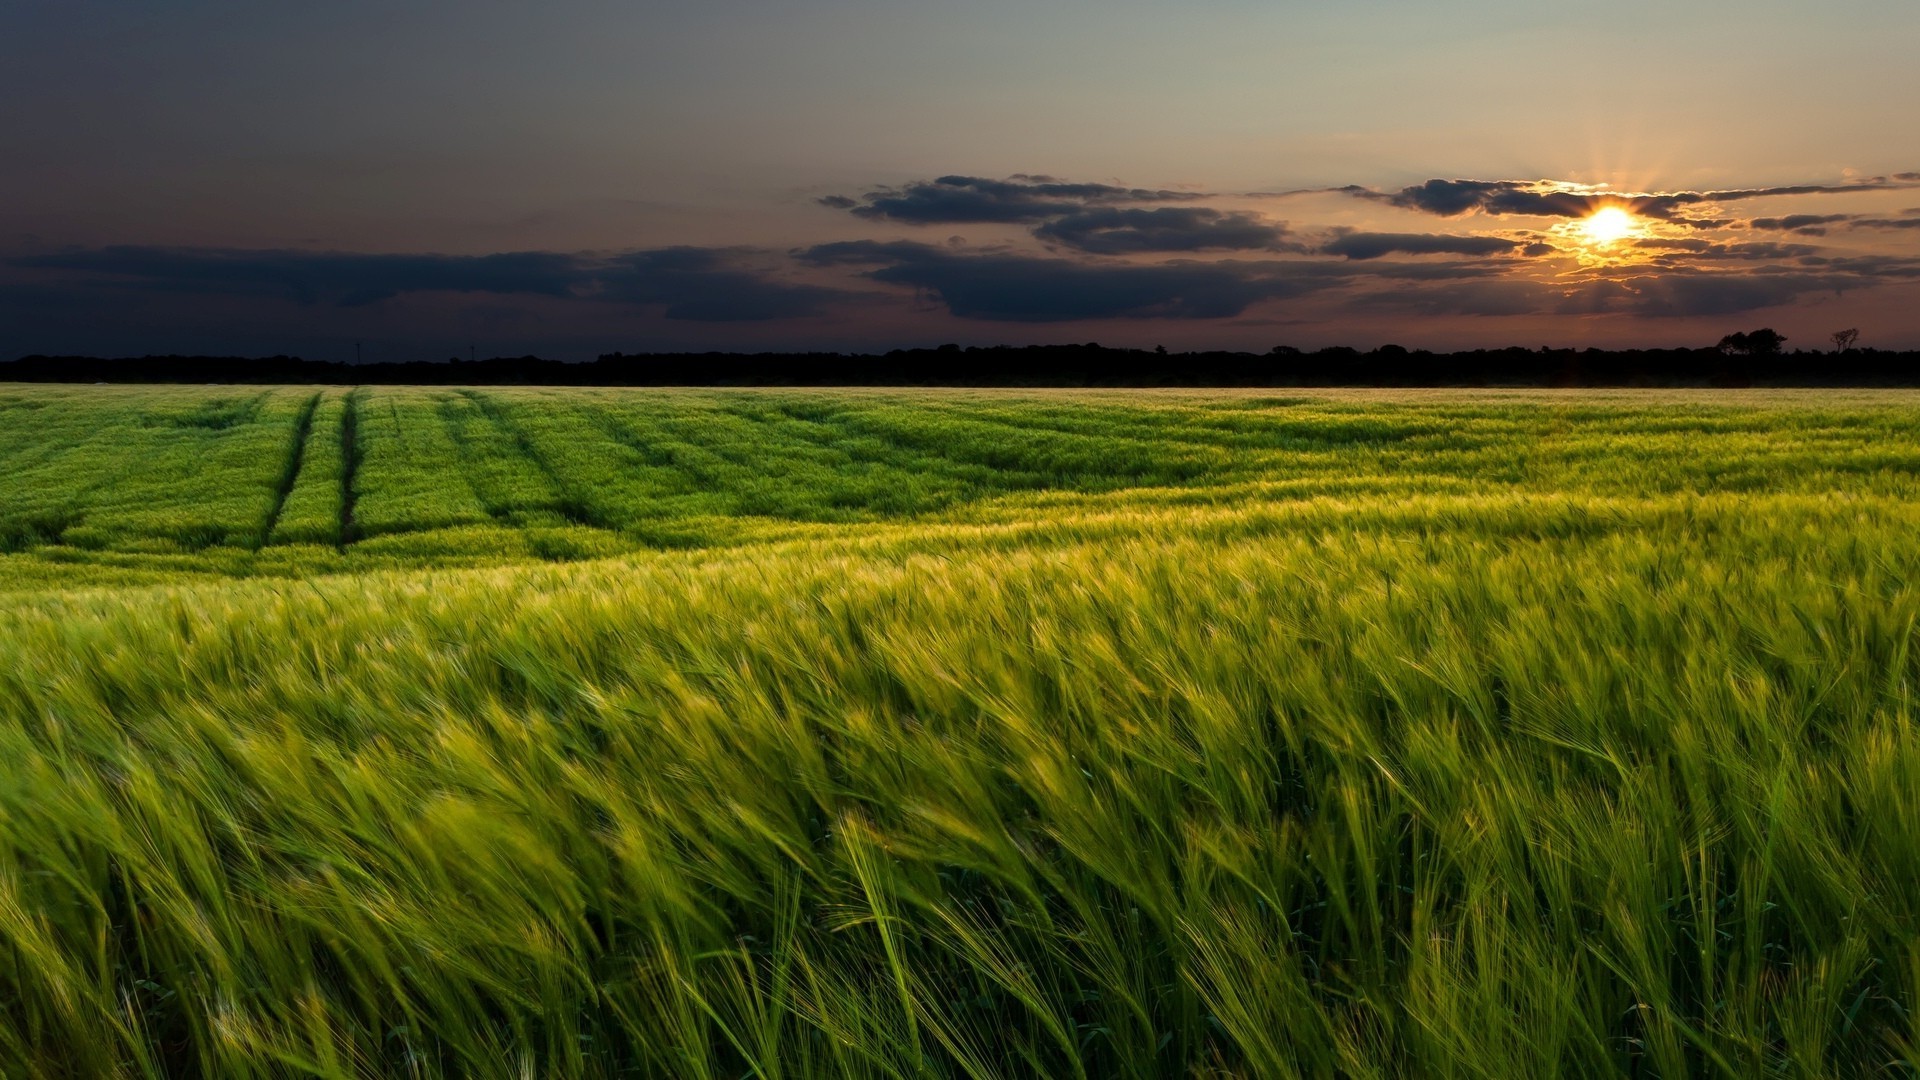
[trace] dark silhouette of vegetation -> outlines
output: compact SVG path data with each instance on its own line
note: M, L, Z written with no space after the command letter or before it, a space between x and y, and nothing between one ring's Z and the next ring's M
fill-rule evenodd
M1732 356L1775 356L1781 353L1787 338L1770 328L1762 328L1749 332L1729 334L1721 339L1718 348L1724 354Z
M264 358L169 356L112 359L37 355L0 363L0 382L499 385L1048 386L1748 386L1920 386L1920 353L1846 347L1839 353L1784 350L1785 336L1767 328L1728 335L1716 347L1624 350L1509 347L1441 353L1389 344L1367 352L1342 345L1309 352L1281 344L1264 353L1233 351L1166 352L1085 344L900 349L874 355L815 352L605 354L594 362L570 363L530 356L355 364L278 356Z
M1851 350L1857 342L1860 335L1859 329L1847 329L1838 331L1830 335L1830 340L1834 343L1837 352L1845 353Z

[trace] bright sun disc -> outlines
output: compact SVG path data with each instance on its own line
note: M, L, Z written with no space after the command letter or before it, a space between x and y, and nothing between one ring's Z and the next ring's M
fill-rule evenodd
M1620 207L1603 207L1584 220L1583 230L1587 239L1594 244L1611 244L1635 232L1635 222L1632 214Z

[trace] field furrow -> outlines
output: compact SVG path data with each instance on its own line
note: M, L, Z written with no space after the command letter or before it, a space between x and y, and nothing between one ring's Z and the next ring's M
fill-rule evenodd
M317 410L323 395L316 392L307 402L295 423L287 454L286 464L254 547L264 546L275 531L302 470Z
M321 393L309 424L296 475L267 538L268 545L321 545L338 548L339 543L345 460L342 447L347 394L336 389Z
M343 537L357 543L392 534L466 530L492 522L475 493L459 449L438 412L439 392L398 388L377 388L356 392L355 406L344 415L355 438L343 441L343 452L352 464L343 494L343 508L351 498L351 520L343 516Z

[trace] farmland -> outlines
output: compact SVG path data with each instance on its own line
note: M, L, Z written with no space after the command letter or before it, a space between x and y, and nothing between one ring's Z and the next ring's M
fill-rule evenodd
M1920 1070L1920 654L1920 395L1762 393L1095 393L0 386L0 1074L28 1076L1909 1076Z

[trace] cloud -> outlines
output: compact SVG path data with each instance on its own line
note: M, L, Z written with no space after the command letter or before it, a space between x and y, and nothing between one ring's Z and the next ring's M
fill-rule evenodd
M1920 217L1913 218L1889 219L1856 219L1853 223L1853 227L1860 228L1893 229L1920 229Z
M857 241L819 246L802 253L803 260L819 265L875 265L865 276L881 282L934 292L956 317L999 321L1046 322L1122 317L1192 319L1224 318L1240 314L1257 301L1306 291L1302 285L1264 278L1251 264L1224 263L1141 265L1103 265L1006 253L956 253L927 245Z
M1632 241L1634 247L1642 250L1675 251L1693 253L1704 253L1713 250L1717 245L1710 241L1696 238L1670 238L1648 237Z
M1181 202L1203 197L1195 194L1127 188L1097 183L1071 183L1044 176L1018 175L1003 181L951 174L932 180L872 191L856 200L843 196L829 196L818 201L823 205L848 211L863 218L914 224L953 224L976 223L1029 224L1076 213L1091 207L1132 203Z
M123 289L279 299L301 304L368 305L411 293L444 292L596 299L631 304L664 306L666 318L723 322L789 318L817 314L844 293L816 286L783 282L735 264L749 253L735 249L673 248L631 253L609 258L551 252L529 252L468 256L137 247L124 246L24 256L7 260L12 267L80 275L83 282Z
M635 304L664 306L665 318L709 322L738 322L809 317L824 314L833 302L850 298L844 291L813 285L784 282L735 266L727 260L732 252L682 247L635 253L617 257L593 275L597 297Z
M1781 305L1810 293L1838 292L1863 284L1849 275L1790 273L1768 275L1724 272L1682 271L1592 283L1567 293L1557 311L1568 314L1618 312L1651 317L1688 317L1733 314Z
M1202 207L1107 208L1087 209L1046 222L1032 231L1037 238L1091 253L1112 255L1151 252L1189 252L1207 250L1299 250L1300 245L1285 242L1286 227L1246 212L1228 212Z
M1592 279L1575 283L1513 279L1438 284L1427 288L1378 290L1354 297L1355 307L1431 316L1454 315L1505 316L1530 315L1621 315L1652 318L1679 318L1729 315L1784 305L1812 293L1831 293L1864 286L1863 280L1848 274L1791 272L1770 275L1670 268L1618 277Z
M1814 294L1834 294L1871 287L1882 282L1920 279L1920 259L1885 258L1841 259L1820 267L1761 266L1726 269L1691 266L1649 266L1573 281L1512 276L1360 291L1347 299L1353 308L1428 316L1615 315L1664 319L1730 315L1789 304Z
M1369 279L1421 282L1482 278L1498 272L1490 267L1453 262L1369 264L1366 268L1304 260L1173 262L1150 265L1089 263L1000 251L960 251L912 242L851 241L817 246L796 254L799 260L817 266L863 266L870 280L922 290L938 297L955 316L971 319L1044 322L1107 318L1217 319L1238 316L1258 302L1296 297Z
M1780 261L1791 260L1819 253L1821 249L1813 245L1784 243L1768 241L1738 243L1723 245L1712 253L1718 257L1746 261Z
M1781 217L1757 218L1747 222L1747 227L1755 230L1790 231L1808 235L1825 235L1825 230L1821 226L1853 220L1856 215L1846 214L1795 214Z
M1353 232L1341 235L1318 248L1321 253L1344 256L1351 260L1372 260L1392 253L1415 254L1495 255L1508 253L1522 246L1519 241L1493 236L1464 236L1450 235Z
M1622 206L1641 216L1699 227L1717 227L1732 223L1726 220L1693 218L1687 208L1759 198L1846 193L1913 186L1910 173L1891 178L1880 178L1843 185L1800 185L1701 191L1631 193L1554 180L1505 180L1435 179L1390 193L1359 187L1338 189L1355 196L1444 217L1478 212L1495 216L1504 215L1582 218L1605 206Z
M1777 262L1797 260L1818 254L1821 249L1811 245L1765 241L1738 243L1717 243L1695 238L1642 238L1632 243L1638 249L1667 252L1669 257L1701 261Z
M1864 255L1860 256L1811 256L1798 261L1803 265L1853 275L1857 284L1865 285L1877 280L1898 281L1920 278L1920 258L1891 255Z
M126 287L245 296L276 296L302 303L328 302L354 306L385 300L406 292L431 291L566 296L578 286L581 274L573 256L539 252L509 253L480 256L404 255L119 246L17 257L8 261L16 267L74 272L116 279Z
M1354 299L1355 306L1364 309L1411 313L1426 316L1466 315L1497 317L1536 314L1548 309L1558 297L1540 283L1524 280L1491 280L1443 283L1419 289L1376 290L1359 294Z
M1583 186L1554 181L1495 181L1435 179L1391 193L1382 193L1362 188L1348 188L1351 194L1442 217L1454 217L1476 212L1497 215L1584 217L1605 205L1632 205L1626 197Z

